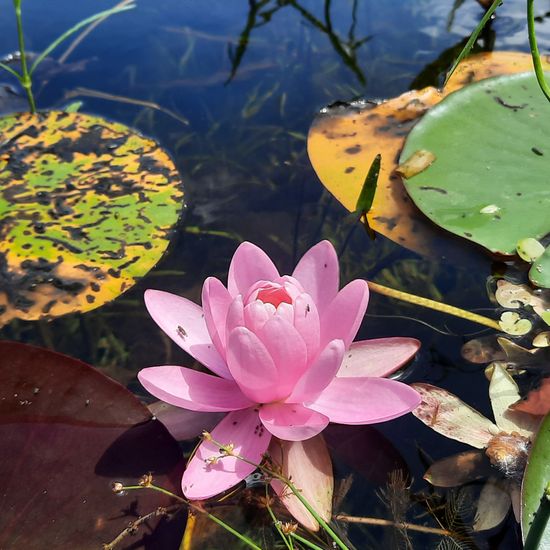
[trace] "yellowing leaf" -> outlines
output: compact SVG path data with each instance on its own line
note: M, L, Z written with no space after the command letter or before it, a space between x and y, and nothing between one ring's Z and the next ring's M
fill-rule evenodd
M536 429L538 421L529 415L515 410L510 410L510 407L520 399L520 395L518 386L503 366L499 363L493 363L494 366L489 387L489 394L496 424L501 431L510 433L515 432L527 437L531 437Z
M145 138L122 125L79 113L49 112L45 114L19 114L0 119L2 146L0 160L0 326L14 318L29 320L53 317L76 311L87 311L115 298L133 285L136 279L146 274L157 262L168 245L170 233L184 203L180 178L171 159L154 141Z
M397 159L409 131L423 114L449 94L471 82L494 76L533 70L530 54L515 52L494 52L473 55L467 58L459 65L443 91L430 87L417 91L410 91L380 104L356 103L347 108L341 106L324 109L312 124L308 137L308 153L314 169L324 186L350 211L354 211L361 188L373 157L378 153L383 156L377 189L368 219L369 226L377 232L408 248L427 255L440 238L439 234L413 206L405 190L400 176L396 173ZM550 67L549 63L545 61L545 68Z

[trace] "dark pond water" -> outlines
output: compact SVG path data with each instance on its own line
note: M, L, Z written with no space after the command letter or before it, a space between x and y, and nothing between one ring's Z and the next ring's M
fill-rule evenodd
M148 276L114 302L85 315L70 315L49 323L14 321L0 331L0 337L45 346L89 362L147 399L134 376L144 366L188 362L182 351L166 341L147 314L142 299L144 288L159 288L199 301L201 282L210 274L224 279L231 256L240 241L248 239L266 250L283 272L289 272L304 251L323 238L330 239L341 254L342 282L361 277L496 317L485 286L495 264L472 247L463 246L459 262L437 251L434 258L423 258L379 236L374 243L320 184L307 158L305 136L318 110L337 100L393 97L413 87L438 84L447 66L483 13L475 1L466 0L452 17L453 0L347 1L230 1L161 0L140 2L136 10L109 18L78 46L61 67L53 59L37 74L38 108L60 108L76 98L83 101L82 111L125 123L158 140L173 157L184 181L187 205L168 251ZM486 415L491 415L483 369L464 361L459 349L480 327L373 294L358 339L402 335L421 339L422 349L406 380L423 380L450 389ZM398 450L411 471L414 491L429 493L430 489L422 480L426 457L437 459L467 448L431 432L411 415L376 427ZM27 0L23 3L27 48L38 52L64 29L110 3L87 0L78 2ZM479 48L528 51L523 0L509 0L480 42ZM387 517L387 512L376 492L385 481L372 481L356 471L354 484L340 508L351 514ZM190 121L187 126L163 113L131 104L79 95L79 88L158 103ZM0 0L0 54L15 51L17 42L10 0ZM359 548L395 545L386 529L350 527L349 538ZM475 542L495 548L513 548L519 546L518 529L511 518L503 528ZM410 534L414 548L438 547L438 537ZM550 45L550 21L543 19L537 26L542 51ZM336 472L340 480L352 470L344 460L335 459ZM416 506L407 519L423 523L425 509ZM360 464L367 471L374 459L368 452ZM4 73L0 81L16 86ZM57 59L66 48L62 46L55 53ZM544 1L538 9L549 9Z

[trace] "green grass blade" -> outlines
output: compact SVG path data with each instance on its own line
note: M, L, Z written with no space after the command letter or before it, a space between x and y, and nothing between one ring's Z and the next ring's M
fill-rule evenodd
M132 9L137 6L134 4L131 4L123 6L115 7L114 8L97 13L81 21L63 33L46 48L36 59L32 65L29 72L32 75L36 68L43 60L47 56L61 43L83 27L101 18L110 16L110 15Z
M483 17L475 29L448 73L445 80L444 85L445 86L460 62L467 56L482 30L490 19L498 7L502 4L503 0L494 0L492 4Z
M21 75L13 69L7 65L3 63L0 62L0 68L4 69L15 77L20 81L21 79Z

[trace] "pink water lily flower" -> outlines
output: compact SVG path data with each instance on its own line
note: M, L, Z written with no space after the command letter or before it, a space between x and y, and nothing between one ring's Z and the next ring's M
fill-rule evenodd
M235 452L259 464L273 436L285 441L302 441L316 436L331 422L346 424L370 424L393 419L413 410L420 402L420 395L409 386L394 380L382 378L408 360L418 348L418 341L405 338L352 342L361 324L368 302L368 286L365 280L354 280L339 291L339 268L335 250L327 240L312 248L302 257L292 275L281 276L270 258L256 245L245 242L238 247L230 264L227 289L217 278L207 278L202 288L202 308L189 300L162 291L148 290L144 298L150 314L164 332L198 361L207 367L214 375L179 366L160 366L140 370L139 380L150 393L169 404L195 411L228 412L211 432L214 441L233 445ZM190 499L205 499L231 488L254 471L253 466L230 455L215 461L221 451L211 441L203 441L187 466L182 479L183 493Z

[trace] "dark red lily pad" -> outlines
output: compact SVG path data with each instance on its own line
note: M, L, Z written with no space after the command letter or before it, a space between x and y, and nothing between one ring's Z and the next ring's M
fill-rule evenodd
M178 494L183 466L182 456L177 443L131 392L84 363L57 353L19 343L2 341L0 347L0 476L2 481L0 495L0 549L22 548L36 550L57 548L96 549L111 541L135 519L160 507L174 504L170 497L148 490L132 491L116 496L110 488L113 480L135 485L136 479L151 470L157 484ZM134 536L126 539L120 548L178 548L183 524L182 517L178 521L152 520Z

